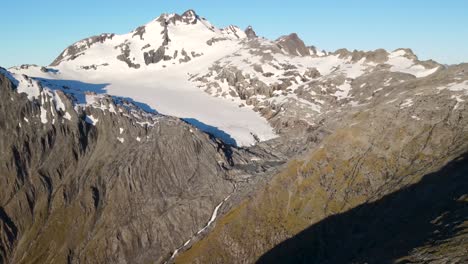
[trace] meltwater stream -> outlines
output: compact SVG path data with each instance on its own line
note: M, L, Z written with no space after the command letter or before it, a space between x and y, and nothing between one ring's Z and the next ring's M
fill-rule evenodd
M179 252L182 249L188 245L192 240L203 232L212 225L212 224L216 219L218 215L218 212L221 207L231 196L235 191L235 187L233 193L229 194L223 201L216 206L208 223L193 236L183 244L183 245L176 249L168 260L163 263L167 264L171 262Z

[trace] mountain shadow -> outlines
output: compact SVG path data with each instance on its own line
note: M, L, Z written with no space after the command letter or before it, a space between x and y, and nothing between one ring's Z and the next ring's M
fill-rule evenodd
M312 226L293 237L283 242L262 256L256 263L413 263L400 258L410 255L413 249L425 246L439 246L450 239L457 238L456 244L462 248L458 255L468 262L468 239L468 153L466 153L435 172L424 176L420 182L384 197L377 201L359 206L344 213L331 216ZM426 264L428 256L421 256ZM429 255L438 251L430 249Z
M70 80L53 79L39 78L32 78L38 81L43 85L52 90L61 90L68 94L72 94L75 98L77 103L82 104L86 104L86 92L92 92L98 94L106 94L107 90L106 88L110 83L97 83L99 84L80 82L82 81Z
M212 126L204 123L194 118L182 118L184 121L198 128L204 132L214 136L220 139L225 143L232 146L237 146L237 144L236 140L229 135L229 134L222 130L217 127Z
M39 81L48 88L52 90L61 90L74 97L74 98L78 104L86 104L86 93L90 92L98 94L107 94L107 86L111 85L108 83L100 83L98 84L88 83L72 80L49 79L41 78L33 78ZM236 140L227 133L218 128L204 123L194 118L181 118L186 122L198 128L202 131L220 139L226 144L233 146L237 146ZM112 96L115 101L122 103L127 102L135 105L149 113L160 114L158 111L147 104L136 101L129 97L116 96Z

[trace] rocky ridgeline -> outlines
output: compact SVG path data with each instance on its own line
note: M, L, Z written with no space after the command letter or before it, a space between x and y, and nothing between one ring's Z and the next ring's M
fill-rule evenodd
M215 62L207 73L192 75L191 80L199 87L211 95L228 99L238 98L245 102L239 106L250 105L268 119L280 134L294 134L319 124L332 112L341 111L364 104L370 104L383 96L387 97L396 89L404 89L409 84L416 87L421 78L443 69L443 66L432 61L420 62L410 49L401 49L391 53L384 50L378 50L369 52L340 50L333 53L317 55L312 51L295 53L290 50L302 50L306 48L302 41L297 41L297 35L294 34L272 42L256 38L248 41L244 47L235 53ZM414 72L403 70L394 69L389 58L395 54L418 70ZM332 68L325 68L322 64L332 64ZM447 78L445 85L455 80Z

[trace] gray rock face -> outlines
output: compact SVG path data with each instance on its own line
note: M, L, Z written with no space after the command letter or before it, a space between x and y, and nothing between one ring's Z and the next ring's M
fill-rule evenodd
M387 61L389 53L387 51L382 49L378 49L374 51L366 51L368 52L355 50L352 52L346 49L340 49L330 54L339 55L339 58L346 58L350 57L352 62L357 62L361 60L361 59L365 59L368 61L376 63L383 63ZM410 57L410 59L414 59L417 60L417 57Z
M101 110L89 106L75 113L71 102L63 93L57 92L66 106L66 111L56 110L55 102L44 92L38 100L29 101L24 94L18 94L8 78L0 74L0 161L0 184L2 188L0 195L0 259L2 263L29 263L33 262L54 263L134 263L161 262L169 257L172 251L203 227L209 220L215 206L234 190L227 169L230 162L218 143L213 141L205 134L184 122L174 118L148 115L124 104L116 105L111 97L102 99L100 105L112 106L120 111ZM41 122L41 109L45 109L48 122ZM96 125L87 124L88 116L93 116Z
M144 55L145 63L148 65L157 63L163 60L165 55L165 48L163 45L156 50L157 51L151 50L149 52L145 52Z
M188 55L186 51L183 48L181 52L182 58L179 59L180 64L181 63L190 61L191 59Z
M224 41L227 39L225 38L213 38L207 41L207 45L212 46L214 43Z
M138 36L139 36L141 40L144 40L143 35L144 35L146 31L146 27L145 26L141 26L137 28L134 32L133 37Z
M319 50L316 48L318 47L312 46L307 47L310 49L311 53L311 55L319 55ZM324 51L321 52L324 54L326 54L326 52Z
M116 48L120 48L121 52L123 53L117 56L117 59L124 62L131 68L139 69L140 68L140 64L138 64L134 63L130 57L130 50L128 45L122 45L118 47Z
M196 14L194 10L187 10L187 11L183 13L181 17L181 21L186 23L189 24L196 24L199 18L197 14Z
M162 33L163 37L162 47L163 46L167 46L171 40L170 41L168 27L167 22L163 22L164 29Z
M96 70L100 67L104 67L109 65L106 63L103 64L97 65L94 64L85 66L81 66L80 68L86 70Z
M281 37L277 40L276 41L277 45L288 54L294 56L306 56L311 55L310 53L310 49L306 47L306 46L296 33L289 34L291 35Z
M102 43L106 41L108 39L112 39L115 35L116 34L111 34L105 33L98 36L94 36L80 41L70 46L61 53L50 65L51 66L58 66L63 60L65 56L70 56L69 60L72 60L81 55L82 55L82 52L96 43Z
M254 39L258 37L256 33L251 26L248 26L245 31L246 34L248 39Z
M160 16L158 20L162 23L170 23L174 24L177 22L181 22L187 24L196 24L200 19L199 17L194 10L186 10L182 15L176 14L174 14L171 18L167 19L166 15L164 14Z

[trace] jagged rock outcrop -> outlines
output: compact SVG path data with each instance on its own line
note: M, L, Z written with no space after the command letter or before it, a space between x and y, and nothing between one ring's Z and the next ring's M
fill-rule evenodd
M416 79L426 77L443 69L442 65L419 61L409 49L400 49L390 52L380 49L373 51L350 51L342 49L332 53L317 55L317 51L308 48L310 52L315 52L314 56L298 57L297 53L293 61L283 55L289 53L266 41L256 39L248 42L247 46L233 54L215 62L203 75L198 74L192 81L209 94L227 99L232 98L239 98L259 112L269 121L278 133L282 134L295 133L312 128L324 119L329 111L333 111L350 105L355 106L371 102L376 98L395 88L410 85Z
M157 51L151 50L149 52L145 52L144 55L145 62L147 65L157 63L163 60L165 56L165 48L163 45L156 50Z
M292 33L292 34L285 36L279 38L276 42L279 47L289 54L295 56L306 56L310 55L310 49L306 47L305 43L302 41L296 33Z
M104 33L102 34L97 36L93 36L89 38L80 41L72 45L63 51L50 65L51 66L58 66L65 58L65 57L69 58L66 60L73 60L82 55L84 51L92 46L97 43L103 43L107 40L111 39L116 35L114 34Z
M248 39L254 39L258 37L256 33L253 29L252 26L248 26L245 31L245 35L246 34Z
M140 68L140 64L135 64L130 57L130 51L129 46L124 44L125 45L120 45L119 47L122 53L121 54L117 56L117 59L124 62L131 68L137 69ZM145 54L146 56L146 53ZM146 58L145 59L146 61Z
M181 15L180 20L181 21L188 24L196 24L199 19L199 18L195 11L191 9L186 11Z

